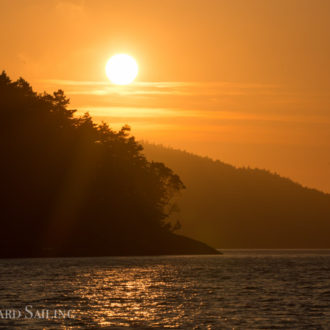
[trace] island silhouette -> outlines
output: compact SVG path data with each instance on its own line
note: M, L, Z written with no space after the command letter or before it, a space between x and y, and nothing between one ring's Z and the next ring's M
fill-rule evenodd
M217 248L330 248L329 238L330 228L330 195L314 189L310 189L277 174L261 169L241 168L183 151L143 142L139 143L130 133L130 128L126 126L116 132L105 123L97 124L88 113L78 117L76 110L69 109L69 100L61 89L53 93L36 93L23 78L13 82L4 71L0 77L0 95L2 158L1 167L2 181L0 257L104 256L109 255L211 254L218 254Z
M179 227L179 223L170 223L169 216L175 209L175 196L185 187L179 176L161 162L148 161L142 152L143 148L129 133L128 125L117 131L112 130L106 123L96 124L87 112L82 116L76 116L75 110L68 109L69 100L61 89L52 94L35 92L26 80L21 78L13 82L4 71L0 76L0 96L2 156L1 167L2 180L0 257L54 257L128 255L193 254L218 254L218 251L201 242L174 233Z

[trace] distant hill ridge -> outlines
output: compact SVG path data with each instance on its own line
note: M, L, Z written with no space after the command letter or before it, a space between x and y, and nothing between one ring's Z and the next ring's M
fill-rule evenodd
M178 203L180 210L179 218L182 225L181 233L205 242L219 248L330 248L330 195L314 189L310 189L281 176L262 169L241 168L183 151L143 142L144 152L148 159L163 162L179 175L186 187Z

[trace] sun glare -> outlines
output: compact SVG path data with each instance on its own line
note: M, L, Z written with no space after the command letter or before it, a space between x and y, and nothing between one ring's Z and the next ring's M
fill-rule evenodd
M115 84L122 85L126 85L131 83L136 77L138 73L138 67L137 63L134 58L126 54L119 54L112 56L109 60L106 65L106 73L111 82Z

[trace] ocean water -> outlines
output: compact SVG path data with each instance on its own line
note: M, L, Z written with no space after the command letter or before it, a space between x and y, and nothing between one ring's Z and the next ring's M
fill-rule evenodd
M184 256L81 258L37 259L0 259L0 328L32 329L129 328L222 329L330 329L330 250L223 250L224 254L217 256Z

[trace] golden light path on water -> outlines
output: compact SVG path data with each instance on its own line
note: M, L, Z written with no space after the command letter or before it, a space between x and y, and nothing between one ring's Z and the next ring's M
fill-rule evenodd
M168 308L171 301L176 300L176 289L181 289L179 282L176 287L172 287L173 292L169 295L168 291L169 285L168 279L172 278L175 273L172 268L165 265L159 265L153 270L133 266L123 269L119 272L117 270L101 271L96 271L91 277L91 274L85 274L81 279L82 284L87 280L91 289L90 290L83 286L75 292L82 298L92 302L93 310L87 311L83 308L76 313L87 313L89 317L93 319L93 323L98 324L103 327L113 325L126 327L129 326L144 326L150 321L158 323L154 317L162 310L163 318L171 320L171 327L178 327L184 314L183 305L177 305L175 311Z
M71 311L73 318L59 319L27 319L9 320L11 326L21 329L30 329L59 328L74 329L123 327L130 328L170 328L193 329L198 327L204 329L265 329L274 328L297 329L305 328L326 329L330 321L329 306L329 289L330 251L322 250L225 250L224 255L212 256L177 256L86 258L72 258L0 260L0 284L3 289L0 293L1 308L20 308L31 304L36 309L40 309Z

